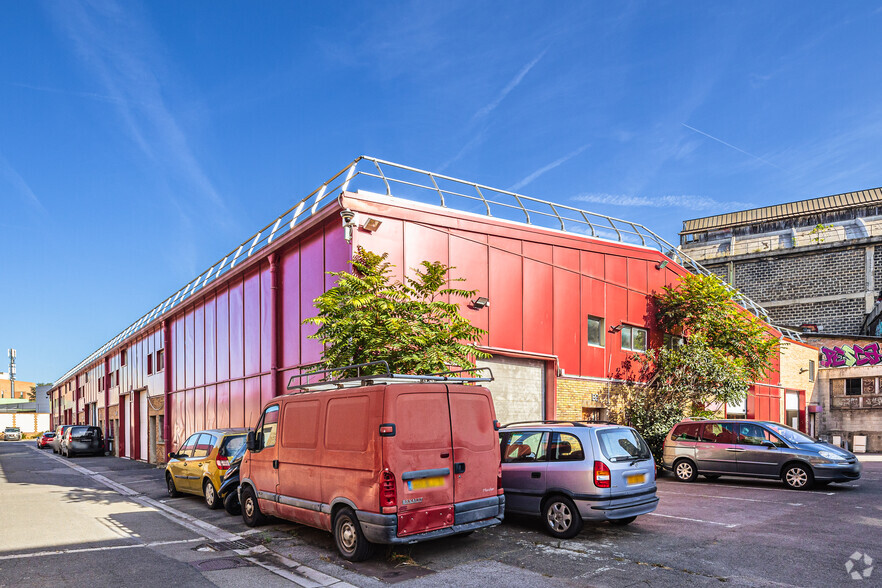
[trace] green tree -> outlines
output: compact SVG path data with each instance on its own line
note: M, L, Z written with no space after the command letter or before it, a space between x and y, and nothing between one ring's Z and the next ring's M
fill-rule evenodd
M632 358L637 368L615 412L638 429L659 459L664 435L685 415L707 416L707 406L717 403L737 403L744 399L751 383L762 380L772 367L772 360L778 349L778 340L768 331L768 325L736 304L733 291L716 276L690 275L681 276L677 287L666 287L663 292L655 297L657 325L660 331L672 336L670 344L650 349Z
M328 272L339 279L336 285L314 300L319 315L303 320L304 324L320 325L317 332L309 337L324 343L323 363L326 368L386 360L394 373L430 373L444 371L451 365L465 368L474 366L474 359L490 355L473 347L487 331L474 326L460 314L455 299L469 300L477 291L451 287L449 283L464 280L449 278L448 273L451 268L439 262L424 261L415 270L415 277L408 277L403 281L393 281L387 254L379 255L359 247L351 261L353 272ZM336 375L355 375L342 372Z

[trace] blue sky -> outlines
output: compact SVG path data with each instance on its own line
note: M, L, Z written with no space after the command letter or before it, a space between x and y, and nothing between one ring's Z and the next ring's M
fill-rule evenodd
M643 223L673 243L684 219L882 185L881 10L869 3L774 2L413 2L81 2L5 2L0 20L0 232L4 246L0 271L0 348L17 347L19 380L51 381L362 153Z

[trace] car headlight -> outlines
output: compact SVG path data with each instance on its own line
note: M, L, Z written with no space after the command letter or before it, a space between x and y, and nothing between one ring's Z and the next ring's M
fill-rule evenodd
M845 458L842 456L832 452L823 450L818 453L822 457L832 461L845 461Z

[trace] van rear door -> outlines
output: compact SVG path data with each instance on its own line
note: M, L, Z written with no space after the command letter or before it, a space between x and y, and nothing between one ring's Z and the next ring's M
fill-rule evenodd
M489 392L483 388L461 385L449 385L448 390L450 408L454 465L454 503L460 503L466 501L497 496L497 478L500 461L498 435L494 427L495 414Z

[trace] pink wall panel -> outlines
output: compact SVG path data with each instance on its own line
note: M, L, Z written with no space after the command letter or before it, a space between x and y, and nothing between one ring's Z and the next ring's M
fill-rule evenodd
M342 227L340 223L335 221L325 224L323 239L324 239L325 288L329 289L336 285L337 278L326 274L332 272L349 271L351 268L350 261L353 249L351 245L345 241Z
M648 265L646 261L641 259L628 258L627 262L628 280L628 288L642 292L647 292L647 277Z
M281 316L281 330L279 341L281 356L281 366L288 367L300 364L300 257L299 248L295 247L285 252L282 257L280 267L281 298L279 307Z
M244 375L252 375L260 372L260 348L261 344L260 321L260 284L259 273L255 272L246 276L244 282L244 310L243 314L244 320Z
M522 254L522 242L518 239L514 239L492 235L488 235L487 240L490 247L513 253L520 255Z
M312 301L324 292L324 257L322 233L318 232L311 235L301 243L300 284L301 301L300 301L301 319L314 316L317 312ZM300 363L308 363L320 361L322 346L318 340L307 339L307 335L315 334L317 327L310 325L302 325L300 329L301 335L300 341L301 347ZM385 223L381 228L385 230Z
M271 385L271 378L269 375L261 376L261 381L260 385L261 389L261 408L268 402L273 399L275 395ZM279 377L280 385L285 386L288 384L284 379Z
M205 319L205 327L204 331L205 341L204 345L205 357L205 383L217 382L217 338L216 315L216 300L213 295L205 301L205 307L204 311Z
M230 427L230 383L222 383L217 385L216 392L216 401L217 411L216 426L219 428L225 428Z
M451 237L449 243L449 263L453 268L449 274L451 278L464 278L465 282L454 282L455 286L462 289L477 289L476 297L484 296L489 298L488 255L488 247L484 244L463 238ZM461 313L474 325L485 330L489 328L490 307L479 310L473 310L460 303ZM483 344L489 343L486 335Z
M584 339L580 335L581 314L580 305L580 276L576 273L555 267L553 276L554 284L553 306L554 310L554 353L559 357L560 367L571 373L578 373L581 368L581 358L580 354Z
M605 255L605 279L610 283L623 286L627 286L627 271L626 258L613 255Z
M404 227L404 269L406 276L415 277L414 268L422 270L421 261L439 262L449 266L448 251L448 234L444 231L408 222Z
M195 325L194 346L195 361L194 378L194 384L199 387L205 383L205 348L206 344L205 333L205 310L204 303L200 303L195 309L194 318Z
M581 370L578 375L597 377L605 377L607 368L605 347L587 345L587 315L604 318L606 314L605 297L605 283L597 279L581 276L581 329L580 338L582 350L581 357ZM611 324L605 319L602 332L607 332Z
M493 347L512 349L520 349L522 344L522 286L523 282L522 271L522 258L518 255L490 247L489 256L489 293L490 305L486 310L490 310L489 344Z
M191 434L197 430L195 422L195 390L190 389L184 393L185 397L185 419L187 434Z
M529 258L536 261L543 262L549 265L553 263L553 250L551 245L541 243L537 243L529 241L524 241L522 245L523 253L524 257Z
M366 249L378 254L389 253L387 261L394 266L390 274L396 279L402 279L404 267L404 255L403 251L404 241L404 234L403 221L378 217L382 222L381 228L372 234L362 231L357 231L353 242L353 252L356 248L356 245L360 245Z
M242 281L237 281L230 285L229 294L230 327L229 334L230 364L230 378L241 378L244 374L244 351L243 314L244 310L243 287Z
M274 330L271 324L272 312L270 307L271 297L271 288L272 284L270 268L268 263L261 264L260 285L260 372L268 372L271 368L271 340Z
M205 429L212 429L217 428L217 413L216 390L216 386L210 385L205 387Z
M230 391L229 398L229 411L230 427L245 427L245 384L244 380L236 380L231 382L229 387Z
M174 358L172 363L174 372L174 379L176 390L181 390L185 388L185 382L184 378L185 372L185 358L184 317L179 317L174 321L173 336L173 352L168 355Z
M570 270L574 272L580 272L580 252L575 249L564 247L555 246L553 249L554 266Z
M175 450L180 447L185 439L186 431L186 397L185 393L181 392L172 395L172 402L173 408L172 412L173 424L173 446ZM121 440L125 439L121 429L119 436ZM129 426L128 419L126 419L125 426ZM123 426L122 417L120 426Z
M523 349L532 353L553 354L553 325L552 321L553 307L549 302L553 299L552 266L525 258L523 262Z
M185 386L188 388L194 386L195 362L195 318L193 309L186 313L184 322L185 328L185 362L184 366L185 374Z
M661 294L664 286L665 286L665 278L666 270L659 270L655 268L656 262L649 262L648 266L647 285L647 293Z
M228 379L230 374L229 359L230 350L229 343L229 296L228 291L224 289L218 292L216 300L216 326L217 330L216 337L216 351L217 381L223 381Z
M205 416L206 410L205 395L205 391L204 387L196 387L194 395L195 402L194 406L195 430L204 430L206 420Z
M629 290L627 296L628 301L627 316L627 321L631 324L648 328L651 326L654 327L654 319L648 295L644 293L631 291Z
M261 400L260 377L252 377L245 380L244 397L244 426L253 428L256 424L259 416L262 404Z

